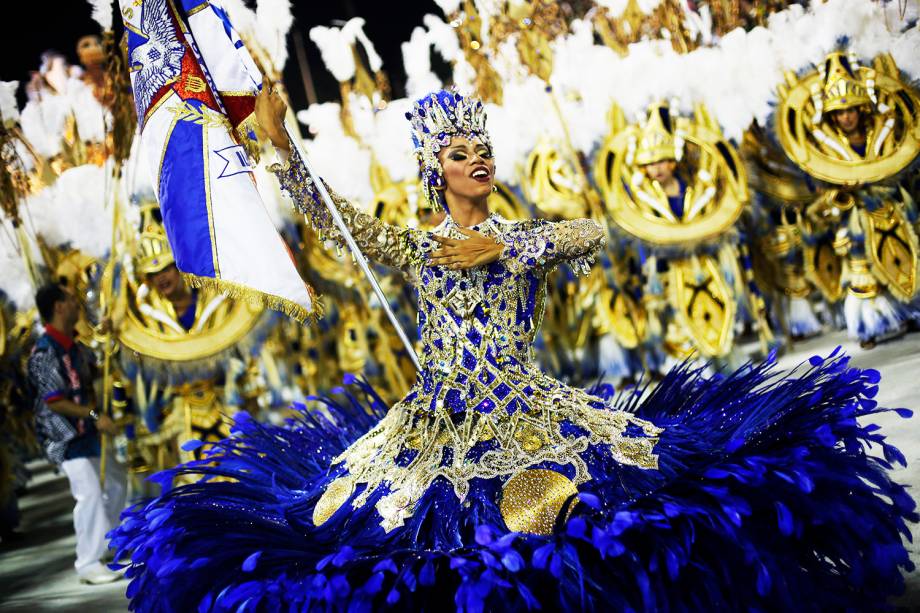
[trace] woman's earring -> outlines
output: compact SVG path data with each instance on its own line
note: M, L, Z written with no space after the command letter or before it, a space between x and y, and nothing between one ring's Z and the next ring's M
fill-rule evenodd
M497 186L494 184L493 183L491 190L493 193L497 193L498 191Z

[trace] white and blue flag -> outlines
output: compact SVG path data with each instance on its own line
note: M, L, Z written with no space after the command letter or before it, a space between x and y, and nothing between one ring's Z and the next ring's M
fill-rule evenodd
M302 322L317 312L311 288L301 279L289 250L274 227L257 189L249 151L255 142L253 110L262 77L217 1L185 0L119 0L128 38L128 55L141 140L151 164L165 229L178 267L194 285L213 285L232 296L254 299L266 306L283 311Z

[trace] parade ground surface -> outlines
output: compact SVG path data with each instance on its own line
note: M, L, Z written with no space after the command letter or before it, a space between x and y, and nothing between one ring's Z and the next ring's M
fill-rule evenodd
M34 477L20 505L23 512L22 531L26 538L10 546L0 545L0 610L5 612L68 611L94 612L128 610L125 596L126 580L103 586L80 585L73 569L74 539L71 515L73 504L65 477L44 463L34 463ZM902 450L908 461L908 469L900 468L893 473L895 480L912 485L915 499L920 491L920 332L865 352L846 338L844 333L835 333L798 344L780 360L783 368L789 368L815 354L827 355L840 343L858 366L876 368L882 372L882 382L878 400L882 406L911 408L918 413L913 419L901 419L891 412L875 418L890 440ZM907 610L920 610L920 571L907 575L907 592L894 603ZM913 525L914 542L908 546L914 563L920 565L920 526Z

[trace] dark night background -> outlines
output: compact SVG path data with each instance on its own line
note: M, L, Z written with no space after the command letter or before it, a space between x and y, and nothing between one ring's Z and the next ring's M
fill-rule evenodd
M356 16L365 18L365 30L383 60L383 69L389 77L395 98L403 95L405 82L400 44L408 40L413 29L422 24L422 17L428 13L443 15L433 0L418 0L385 2L372 0L292 0L294 22L288 40L289 58L283 75L295 109L303 109L307 103L291 35L297 29L302 35L309 65L319 101L334 101L339 99L338 84L322 63L319 51L308 35L309 29L317 25L331 26ZM4 3L6 30L3 40L3 51L0 55L0 81L20 80L20 102L24 103L23 85L29 80L30 72L39 69L42 52L53 49L66 55L71 64L78 64L74 45L84 34L99 33L99 26L91 18L91 5L84 0L59 0L49 3L33 2ZM116 31L120 31L117 5L114 12Z

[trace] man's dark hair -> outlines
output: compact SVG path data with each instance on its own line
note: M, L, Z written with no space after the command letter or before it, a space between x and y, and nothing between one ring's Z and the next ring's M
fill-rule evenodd
M36 294L35 299L38 310L43 321L47 323L51 320L54 314L54 308L57 303L64 300L66 296L65 290L61 284L54 282L46 284L39 289Z

